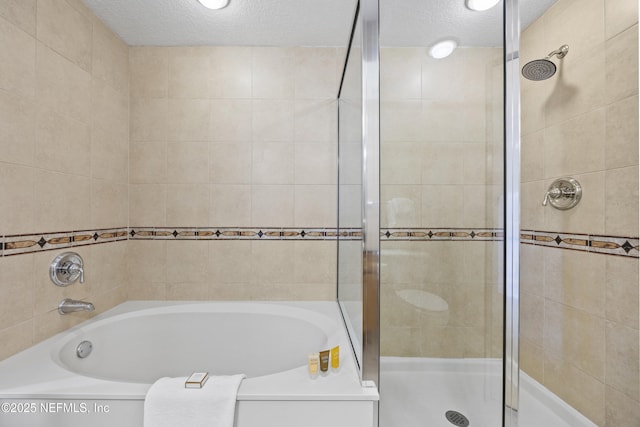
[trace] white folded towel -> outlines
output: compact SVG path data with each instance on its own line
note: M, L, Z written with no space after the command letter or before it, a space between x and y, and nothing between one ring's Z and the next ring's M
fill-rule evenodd
M184 388L186 377L178 378L161 378L152 385L146 394L144 408L144 427L233 427L234 421L237 390L245 374L228 376L211 376L202 388Z

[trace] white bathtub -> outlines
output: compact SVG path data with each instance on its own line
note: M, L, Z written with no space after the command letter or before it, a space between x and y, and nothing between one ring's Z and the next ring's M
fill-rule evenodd
M0 363L0 425L20 426L142 426L144 395L156 378L186 376L195 371L207 371L214 375L245 373L247 377L240 386L237 399L236 426L344 426L371 427L374 422L378 397L376 389L361 387L353 357L336 303L326 302L127 302L91 320L47 340ZM337 345L341 345L341 371L311 381L306 372L307 355ZM93 350L87 358L79 358L76 354L77 345L84 340L92 341Z

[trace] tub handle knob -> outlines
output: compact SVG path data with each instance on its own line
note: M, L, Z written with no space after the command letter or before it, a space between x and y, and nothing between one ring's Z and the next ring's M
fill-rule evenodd
M73 283L79 279L80 283L84 283L84 263L82 258L79 254L72 252L65 252L55 257L50 266L50 277L55 285L64 287Z

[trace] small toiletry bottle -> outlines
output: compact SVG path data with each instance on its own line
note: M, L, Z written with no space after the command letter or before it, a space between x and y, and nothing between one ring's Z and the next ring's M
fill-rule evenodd
M340 350L339 346L337 346L331 349L331 368L333 372L338 372L340 368Z
M328 374L329 370L330 350L324 350L326 351L322 351L319 353L320 361L320 373L322 376L326 376Z
M313 353L308 355L308 370L310 378L313 379L317 378L319 374L319 365L320 363L319 358L319 354L317 353Z

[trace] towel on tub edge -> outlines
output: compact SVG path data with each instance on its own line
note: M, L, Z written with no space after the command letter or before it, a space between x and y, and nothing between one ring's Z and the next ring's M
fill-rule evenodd
M165 377L158 380L151 386L146 395L144 406L144 427L232 427L234 423L235 410L237 391L241 382L245 378L244 374L227 376L211 376L202 388L185 388L186 377L174 378Z

